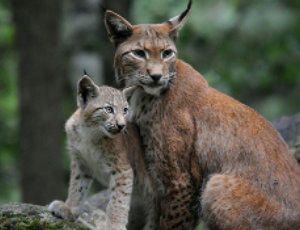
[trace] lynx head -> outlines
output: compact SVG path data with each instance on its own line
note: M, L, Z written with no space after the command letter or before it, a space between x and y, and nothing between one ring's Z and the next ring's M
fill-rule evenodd
M132 25L125 19L119 15L109 10L105 12L105 23L109 38L116 48L115 57L115 66L117 81L126 85L124 86L140 85L148 94L159 95L169 87L176 75L176 64L177 52L175 42L178 32L185 22L190 11L192 2L193 1L189 0L187 8L183 13L161 24L150 24Z
M99 87L86 75L79 80L77 88L77 103L81 113L82 118L84 125L93 131L98 132L105 136L112 137L120 132L125 128L126 124L126 119L128 112L128 104L126 99L125 90L123 92L111 87L103 86Z

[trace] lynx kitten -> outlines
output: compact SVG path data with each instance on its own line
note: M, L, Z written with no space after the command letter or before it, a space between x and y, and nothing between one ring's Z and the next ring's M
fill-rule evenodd
M104 86L98 87L88 76L84 76L78 83L78 108L66 123L65 127L67 135L68 145L71 157L71 175L67 200L65 202L56 200L49 205L49 209L57 216L67 219L75 219L80 213L79 207L84 200L93 179L99 180L103 180L103 172L110 174L110 179L109 188L111 192L110 199L106 211L105 229L112 229L119 230L126 229L133 181L133 171L131 167L129 158L131 153L133 155L139 145L135 136L133 127L127 127L126 135L123 131L126 125L126 117L128 113L128 105L124 93L116 89ZM130 146L127 140L130 140ZM97 225L97 229L101 228Z

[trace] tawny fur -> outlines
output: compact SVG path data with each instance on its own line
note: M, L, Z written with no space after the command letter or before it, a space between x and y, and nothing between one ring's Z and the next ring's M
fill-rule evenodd
M109 188L111 193L109 202L106 211L106 220L104 226L102 222L94 229L115 230L125 230L127 225L133 181L133 171L130 163L136 155L136 151L140 151L139 137L134 127L129 125L125 133L121 133L117 126L126 124L126 114L123 109L128 109L128 105L125 96L118 90L108 87L98 87L87 78L80 81L79 86L81 82L87 81L81 90L79 90L79 107L75 113L70 117L65 126L66 130L69 150L71 158L71 174L67 202L55 201L50 204L49 208L54 214L63 218L75 219L81 213L80 206L84 200L93 179L103 182L109 182ZM104 110L107 106L113 109L113 113ZM94 87L94 91L90 89Z
M176 59L176 47L174 43L178 30L188 13L186 11L178 17L161 24L133 25L114 12L107 11L105 19L107 30L116 47L115 60L115 68L118 81L128 86L139 85L131 97L130 104L134 112L132 119L138 125L145 150L144 158L147 171L153 183L152 202L146 229L194 229L201 216L211 229L300 229L300 168L296 161L288 152L287 146L271 124L249 107L210 87L202 76L189 65ZM160 76L158 81L153 78Z

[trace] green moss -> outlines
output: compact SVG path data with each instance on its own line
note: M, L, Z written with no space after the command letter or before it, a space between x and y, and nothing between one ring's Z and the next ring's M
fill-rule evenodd
M0 229L3 230L9 230L13 229L20 230L42 230L46 229L53 230L57 230L61 229L66 230L72 229L77 230L84 230L88 229L76 223L72 222L59 220L55 222L48 222L36 216L27 215L19 214L14 214L10 212L5 212L0 215Z

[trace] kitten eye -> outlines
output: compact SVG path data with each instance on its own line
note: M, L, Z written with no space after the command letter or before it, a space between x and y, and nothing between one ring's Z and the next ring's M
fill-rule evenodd
M170 49L169 49L162 51L162 58L165 59L171 57L174 53L174 51Z
M114 111L112 107L111 106L107 106L106 108L105 106L105 111L108 113L114 113Z
M146 52L144 50L136 49L138 50L133 50L132 52L135 56L139 58L144 58L142 59L146 58Z
M128 108L124 108L123 112L125 113L123 114L127 114L128 112Z

